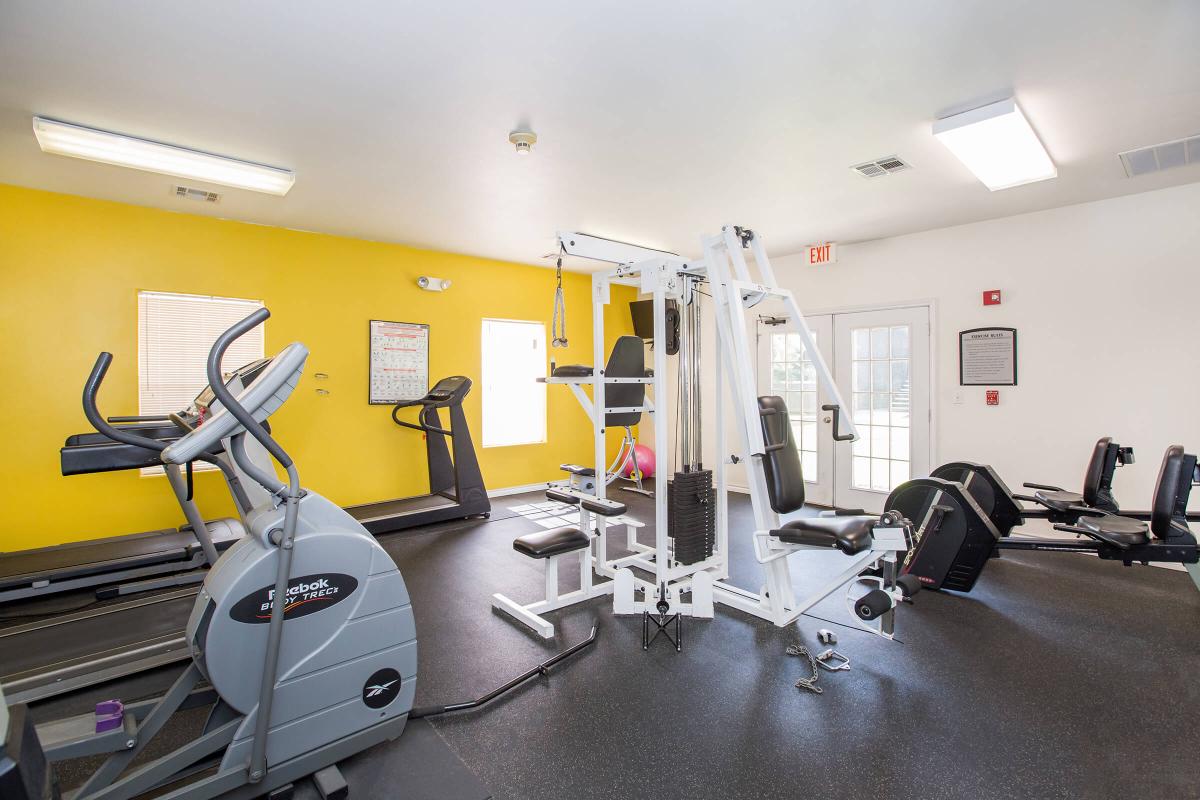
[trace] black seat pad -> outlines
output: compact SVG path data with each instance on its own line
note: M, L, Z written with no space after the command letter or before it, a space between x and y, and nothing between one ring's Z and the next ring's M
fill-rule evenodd
M1148 527L1145 522L1124 517L1114 516L1094 516L1088 515L1080 518L1076 524L1081 528L1100 534L1115 541L1130 545L1146 544L1149 540Z
M626 513L627 509L626 505L610 500L603 502L597 500L587 499L583 499L581 504L584 509L602 516L617 516Z
M588 365L556 365L551 374L554 377L587 377L593 375L593 368Z
M849 556L869 549L873 541L872 529L878 521L874 516L840 516L833 517L802 518L787 523L780 529L774 530L770 533L785 543L815 546L837 547Z
M1068 491L1037 490L1034 497L1045 506L1057 511L1068 512L1071 506L1084 506L1084 499L1081 494Z
M514 550L532 558L546 558L586 548L590 541L589 536L576 527L565 526L559 528L527 534L514 540L513 545Z
M579 498L571 493L551 488L546 491L546 495L547 499L567 504L574 505L579 504Z

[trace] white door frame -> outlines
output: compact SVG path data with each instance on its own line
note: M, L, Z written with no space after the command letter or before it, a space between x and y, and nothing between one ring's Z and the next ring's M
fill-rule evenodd
M802 311L805 317L812 316L850 314L863 312L882 311L923 307L927 309L929 322L928 343L929 349L928 396L929 400L928 441L928 463L932 469L939 463L937 459L939 437L937 427L939 407L937 388L939 384L938 309L938 302L936 298L920 298L901 302L806 309Z

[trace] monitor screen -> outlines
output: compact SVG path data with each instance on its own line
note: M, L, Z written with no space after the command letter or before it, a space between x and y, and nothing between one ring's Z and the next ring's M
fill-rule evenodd
M634 331L635 335L647 341L654 339L653 299L633 301L630 304L630 308ZM667 318L666 323L669 339L672 328L672 313L676 308L676 301L672 299L666 300Z

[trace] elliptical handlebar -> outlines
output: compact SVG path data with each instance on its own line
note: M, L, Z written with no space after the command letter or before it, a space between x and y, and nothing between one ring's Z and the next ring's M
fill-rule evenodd
M84 413L88 420L99 433L115 441L161 453L166 448L166 444L154 439L118 429L109 423L99 411L96 400L99 389L112 362L113 356L108 352L101 352L98 356L84 387L82 399Z
M290 472L293 466L293 461L279 443L265 431L245 407L240 404L230 391L226 388L222 379L221 364L224 355L233 342L267 320L271 314L264 306L233 325L218 337L210 350L206 366L209 384L216 398L227 411L233 415L246 431L261 443L282 466Z

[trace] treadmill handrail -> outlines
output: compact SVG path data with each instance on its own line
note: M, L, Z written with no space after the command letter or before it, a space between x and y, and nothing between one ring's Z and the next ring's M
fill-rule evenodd
M420 401L411 401L411 402L399 404L393 407L392 414L392 418L395 423L400 426L428 433L432 432L448 436L454 436L453 431L445 428L431 425L425 421L426 413L435 408L432 406L423 406L418 416L419 424L411 423L398 419L398 411L402 408L411 407L420 403Z

